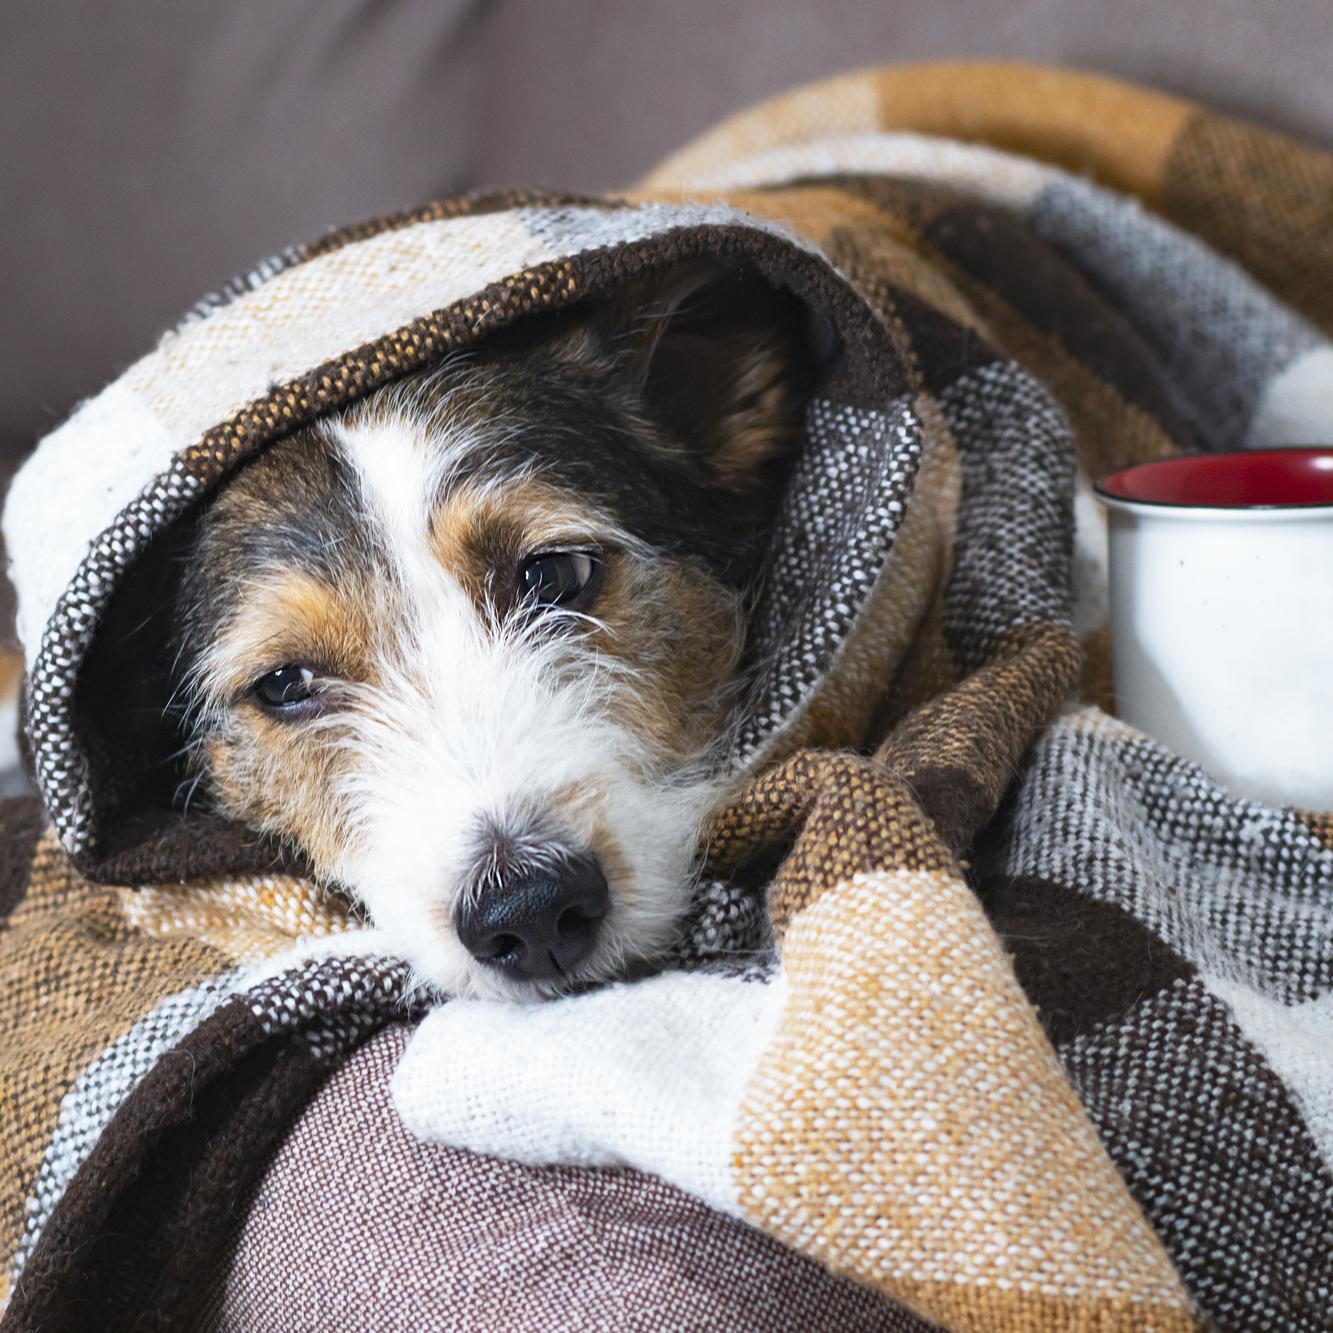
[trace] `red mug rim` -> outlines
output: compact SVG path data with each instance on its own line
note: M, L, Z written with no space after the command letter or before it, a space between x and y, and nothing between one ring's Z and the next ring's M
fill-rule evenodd
M1333 446L1308 446L1274 449L1179 455L1121 469L1104 476L1093 489L1106 502L1175 509L1213 509L1239 511L1333 508Z

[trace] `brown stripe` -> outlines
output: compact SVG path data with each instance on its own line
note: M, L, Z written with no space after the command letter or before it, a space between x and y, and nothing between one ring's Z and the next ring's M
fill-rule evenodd
M1114 717L1116 710L1114 688L1111 634L1109 623L1087 635L1082 640L1084 663L1079 686L1080 698Z
M18 648L0 644L0 703L14 703L19 699L24 669L24 661L22 653Z
M719 872L733 869L770 848L796 840L769 889L769 915L779 940L791 920L827 892L865 872L893 869L957 872L956 864L903 782L871 760L842 752L802 751L756 780L711 822L706 834L710 869Z
M881 347L882 337L862 298L828 272L822 261L791 248L785 241L737 228L706 226L649 238L645 241L539 265L487 286L474 296L407 325L320 365L304 376L280 386L210 431L178 457L177 470L210 486L267 443L322 414L339 409L387 383L533 313L608 294L622 284L704 254L751 264L834 317L854 354L846 381L853 406L877 404L905 392L909 384L903 368L894 366Z
M166 994L182 990L224 970L234 959L197 940L143 938L127 924L115 892L89 884L73 873L49 830L35 848L25 897L11 914L7 929L0 931L0 975L8 979L0 989L0 1030L10 1035L0 1049L0 1107L5 1108L4 1134L0 1134L0 1248L11 1254L23 1226L25 1201L31 1193L65 1094L80 1073Z
M877 756L914 790L947 846L961 854L981 826L991 817L1015 775L1018 762L1043 726L1053 718L1077 677L1081 656L1071 631L1060 625L1032 625L1009 631L999 641L991 659L952 690L905 715L881 746Z
M0 859L0 928L22 898L28 887L34 855L39 841L49 825L41 801L35 797L17 797L0 802L0 825L3 829L4 855Z
M1308 149L1285 138L1227 119L1196 113L1183 130L1168 162L1161 208L1171 220L1237 260L1282 299L1328 333L1333 335L1333 162L1327 154Z
M935 181L897 176L838 172L823 176L798 177L778 188L789 189L829 189L841 192L852 198L870 203L882 214L897 221L900 227L907 227L918 239L941 214L970 200L970 196L955 187Z
M1014 877L1001 873L982 881L980 897L989 919L1010 952L1019 981L1037 1010L1050 1041L1058 1047L1100 1024L1114 1022L1146 999L1196 971L1148 928L1116 904L1094 900L1070 888L1027 877Z
M918 629L912 647L894 677L872 722L867 741L878 749L899 720L911 711L953 687L959 678L959 669L944 634L943 609L945 587L942 583Z
M933 251L975 281L965 290L976 299L978 282L991 299L982 308L995 325L1002 343L1001 330L1014 322L997 317L1004 306L1057 345L1078 364L1115 390L1126 402L1150 416L1178 448L1197 448L1194 434L1176 412L1151 355L1122 316L1094 292L1077 270L1013 214L986 205L964 204L944 212L925 230L923 240ZM1027 366L1040 377L1042 366ZM1010 352L1022 361L1019 348Z
M938 309L895 287L890 289L893 302L911 350L913 363L923 386L932 396L937 397L964 377L989 365L1007 360L1004 354L980 333L949 318Z
M882 210L880 221L890 226L889 208L921 229L919 256L885 256L865 228L836 228L826 243L832 261L885 310L907 337L916 369L928 391L938 395L968 372L1008 356L1025 366L1054 392L1074 423L1083 465L1094 479L1115 468L1198 447L1194 434L1176 412L1146 349L1123 319L1092 290L1072 266L1006 211L968 202L957 192L928 183L879 177L841 176L805 184L808 189L834 184ZM912 290L902 285L908 267L928 273L933 280Z
M661 163L647 179L646 188L679 192L689 180L751 152L809 142L833 135L905 130L976 142L1044 160L1152 202L1158 194L1167 157L1183 122L1194 110L1188 102L1098 76L1020 63L957 61L871 69L810 84L731 117Z
M17 1329L132 1328L151 1312L155 1327L183 1327L191 1299L189 1278L201 1282L248 1183L326 1069L301 1042L288 1042L244 1054L263 1033L246 1002L237 998L197 1030L184 1046L163 1057L120 1108L54 1209L15 1292L5 1325Z
M186 866L192 879L241 874L286 874L301 878L311 876L310 867L300 852L256 832L243 823L212 812L196 811L164 821L159 816L119 817L112 820L95 878L99 884L133 886L177 881Z
M1166 422L1128 401L1116 387L1073 356L1061 342L1030 324L984 285L958 273L957 279L992 328L997 344L1057 399L1073 427L1077 461L1094 482L1110 471L1136 463L1149 461L1194 447L1194 436L1165 403Z
M737 1194L745 1217L839 1271L850 1273L950 1330L1188 1328L1188 1302L1170 1262L1096 1136L974 895L954 872L888 873L841 885L795 917L782 943L786 990L781 1021L747 1084L732 1141Z

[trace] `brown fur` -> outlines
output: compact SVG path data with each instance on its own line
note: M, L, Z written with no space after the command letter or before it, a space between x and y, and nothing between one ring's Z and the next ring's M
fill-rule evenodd
M501 617L512 609L518 588L512 576L526 553L588 543L589 533L615 526L608 515L553 486L527 478L495 490L465 486L441 501L431 517L431 546L438 561L461 583L480 612Z
M608 700L615 719L640 738L663 773L697 762L722 734L742 676L747 572L784 474L798 419L795 318L790 300L759 281L711 271L686 273L655 301L637 292L628 311L608 307L580 313L498 340L492 352L382 390L349 412L350 427L420 430L423 443L440 428L477 443L443 478L429 509L430 553L466 592L485 622L498 628L518 605L518 570L532 554L571 548L597 553L600 584L585 617L562 618L552 631L575 636L626 682ZM182 592L178 621L183 660L193 673L199 773L212 800L228 813L296 843L318 869L336 865L350 819L332 797L349 761L338 744L341 701L367 698L401 615L389 554L376 548L335 433L316 425L277 445L241 473L206 514ZM286 721L254 702L255 680L292 663L306 665L325 685L329 706L316 723ZM631 890L619 840L633 830L600 829L595 850L623 891Z
M668 762L679 762L717 737L733 699L729 686L734 683L743 647L743 622L738 597L686 563L648 564L623 558L613 562L595 612L602 625L591 635L600 653L617 658L634 671L641 684L618 701L622 720L659 750Z

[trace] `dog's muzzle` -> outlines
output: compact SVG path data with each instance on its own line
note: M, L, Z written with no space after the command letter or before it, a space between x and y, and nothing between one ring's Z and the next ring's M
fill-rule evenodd
M520 980L540 980L566 976L593 953L610 900L607 880L597 860L591 854L566 857L552 866L520 870L461 903L455 913L455 925L460 941L477 960Z

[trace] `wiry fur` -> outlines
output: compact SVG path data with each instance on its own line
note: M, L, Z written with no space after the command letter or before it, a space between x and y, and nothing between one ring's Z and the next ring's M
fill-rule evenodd
M196 772L218 807L300 848L321 876L350 890L430 985L455 993L530 995L617 974L665 946L688 899L700 820L718 797L717 769L742 671L747 580L793 434L797 395L789 388L796 331L786 298L739 279L724 357L715 344L691 394L687 368L666 363L681 299L657 300L651 319L590 311L414 377L273 448L243 472L204 515L181 589L178 629ZM454 911L467 895L501 892L507 875L591 853L605 872L612 900L591 958L557 983L519 983L471 958L454 931ZM598 552L602 582L588 610L524 610L514 580L526 554L565 548ZM310 665L323 686L320 713L289 723L257 707L250 689L263 674L293 663Z

